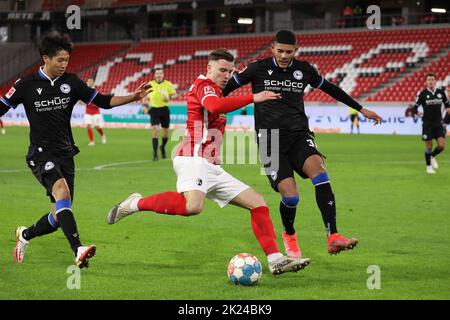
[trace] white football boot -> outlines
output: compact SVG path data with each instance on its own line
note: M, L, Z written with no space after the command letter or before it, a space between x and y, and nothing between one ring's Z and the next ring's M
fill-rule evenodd
M431 165L429 166L427 166L426 169L426 173L429 174L434 174L436 173L435 169L434 171Z
M101 140L102 144L106 144L107 142L106 135L105 134L101 136Z
M116 205L109 211L107 219L107 224L113 224L125 217L139 211L137 204L141 198L142 200L142 195L138 193L132 193L128 198Z
M78 247L76 259L75 258L76 264L80 269L88 267L88 263L91 258L95 256L96 251L96 247L95 245L92 245L88 246L82 246Z
M270 272L274 275L279 275L283 273L290 272L296 272L303 269L309 265L310 263L310 259L308 258L299 258L295 259L290 257L284 256L270 263L269 264L269 268Z
M436 157L431 157L430 161L432 169L435 170L439 168L437 167L439 167L437 162L435 158Z
M24 259L25 252L29 244L29 241L24 239L22 235L22 232L27 229L27 228L23 226L20 226L16 228L15 236L16 234L16 244L14 250L13 260L18 263L22 263Z

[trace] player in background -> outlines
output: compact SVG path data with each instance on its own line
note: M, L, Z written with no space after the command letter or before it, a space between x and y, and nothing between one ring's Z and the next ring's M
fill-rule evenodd
M445 115L443 121L445 130L447 131L447 127L450 123L450 109L447 109L445 113ZM450 96L450 87L446 87L441 88L445 91L446 91L446 96L448 100Z
M335 254L345 249L351 249L357 244L358 240L344 237L338 233L336 222L336 204L329 177L324 165L323 156L314 141L314 134L309 130L308 119L305 113L303 100L304 90L308 84L315 88L320 89L339 101L360 112L366 117L373 120L377 123L381 122L381 118L374 112L363 107L337 86L329 82L309 63L305 61L299 61L294 58L297 47L296 35L291 30L282 30L276 33L272 46L272 57L252 62L239 73L235 73L224 90L225 96L234 90L248 83L252 83L252 90L254 94L267 89L281 94L282 99L278 100L255 103L255 123L261 159L279 159L279 164L277 168L271 168L271 163L264 163L266 174L273 189L281 194L280 213L284 228L282 234L287 254L294 257L301 257L301 251L298 245L297 237L294 226L297 205L300 199L294 175L295 170L302 178L311 180L315 188L316 202L321 212L326 229L329 253ZM276 155L271 154L271 146L278 146ZM278 139L271 141L272 134L278 134ZM262 144L268 148L261 148Z
M188 216L199 214L203 209L205 198L213 200L221 207L231 204L250 210L252 229L257 239L267 256L271 273L275 275L287 272L295 272L309 265L309 259L298 259L288 258L280 253L276 241L276 236L269 214L269 209L263 197L250 187L224 171L220 165L220 148L226 124L226 117L224 113L233 111L253 102L260 102L279 99L280 95L272 92L266 91L235 98L223 98L222 90L231 77L234 69L234 57L223 48L210 53L208 59L207 72L206 76L200 75L193 83L187 96L188 119L186 133L173 160L174 169L177 176L177 192L165 192L145 197L135 193L111 209L107 219L108 223L112 224L133 213L141 211L151 211L162 214Z
M357 133L360 134L359 119L358 115L358 111L352 108L348 108L349 112L349 116L351 123L351 134L353 134L353 130L356 125L357 131Z
M149 81L149 83L152 87L153 90L143 102L144 111L150 115L150 119L152 132L153 160L156 161L159 159L158 154L158 136L159 126L161 126L163 133L160 149L162 159L166 159L166 152L165 147L168 141L170 122L170 112L169 108L170 100L176 98L177 94L172 83L164 79L164 72L162 68L156 68L154 71L154 80Z
M50 199L51 211L46 213L34 224L29 227L20 226L16 230L16 243L13 256L15 262L22 263L29 243L33 238L55 232L60 226L75 256L75 262L79 268L87 267L90 258L94 256L96 249L95 245L86 246L82 245L72 208L74 195L75 166L73 157L80 152L74 141L71 129L70 121L74 105L80 100L88 104L93 103L98 106L106 109L140 100L151 88L143 82L133 94L126 96L118 96L104 95L89 87L75 74L65 72L73 46L68 36L53 31L43 35L38 44L39 51L44 63L38 71L22 79L17 80L5 96L0 97L0 116L4 115L11 108L15 109L19 104L23 104L30 126L30 143L26 160L28 166L41 185L45 188Z
M436 158L445 148L446 129L443 122L442 109L442 103L447 108L447 112L450 111L450 104L444 90L440 88L436 88L436 76L432 73L428 73L425 78L426 84L426 88L418 93L413 110L413 114L416 114L422 118L422 139L425 143L425 151L426 173L431 174L435 174L438 168L438 164ZM437 142L437 145L433 151L433 142L434 138ZM419 111L419 107L422 108L422 112Z
M4 125L2 120L0 117L0 126L1 134L4 134L2 135L6 134L6 128L5 130Z
M86 105L85 116L85 120L87 128L88 135L89 141L88 146L95 146L94 136L92 128L94 127L101 136L101 140L102 144L106 144L107 140L102 127L102 118L99 107L92 103L88 104L90 105ZM86 83L88 87L95 89L94 79L89 78Z

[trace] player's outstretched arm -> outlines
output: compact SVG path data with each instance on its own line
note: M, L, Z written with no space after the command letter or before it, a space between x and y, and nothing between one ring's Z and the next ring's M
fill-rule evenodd
M206 109L212 113L227 113L236 110L253 102L258 103L263 102L269 100L273 100L280 99L282 95L269 91L263 91L256 94L249 94L244 96L236 97L232 97L220 98L214 95L208 96L203 100L203 105Z
M151 92L151 85L147 83L142 83L131 95L125 96L114 96L111 98L110 105L112 107L114 107L122 105L141 100L142 99L150 92Z
M335 99L360 112L367 118L375 121L375 124L381 124L382 119L379 115L372 111L368 109L362 107L359 103L346 93L346 92L336 85L326 80L325 79L323 83L320 87L320 89Z
M373 111L370 110L363 107L360 111L365 117L369 119L374 120L375 124L381 124L382 120L382 119L378 114Z
M8 112L10 108L1 102L0 103L0 117L2 116Z

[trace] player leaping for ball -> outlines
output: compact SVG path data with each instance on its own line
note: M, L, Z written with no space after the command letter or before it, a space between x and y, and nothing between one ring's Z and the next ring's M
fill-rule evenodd
M173 161L174 168L177 176L177 192L166 192L153 195L144 198L139 193L135 193L112 208L108 215L108 223L112 224L129 215L141 211L151 211L164 214L173 215L190 216L198 214L202 211L206 197L215 201L221 207L231 204L251 210L251 226L256 237L267 257L270 271L274 275L301 270L309 264L310 260L306 258L289 258L280 253L276 241L276 236L269 214L269 209L263 197L247 185L230 175L220 166L219 153L226 124L225 113L238 109L248 104L279 99L280 95L269 91L233 98L223 98L222 90L233 74L234 66L234 57L223 48L210 53L208 59L207 76L200 75L194 82L187 96L188 116L186 133Z

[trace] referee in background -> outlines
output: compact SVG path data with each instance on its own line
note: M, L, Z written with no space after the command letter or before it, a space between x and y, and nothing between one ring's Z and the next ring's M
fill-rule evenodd
M153 91L148 96L148 98L144 99L143 104L144 111L150 115L150 119L153 136L152 142L153 144L153 161L158 161L158 136L159 126L162 126L163 132L162 143L160 147L161 155L162 159L166 159L165 147L168 141L169 128L170 124L170 112L169 107L170 99L174 99L177 95L172 82L168 81L164 79L164 72L162 68L156 68L154 71L154 80L149 81Z

